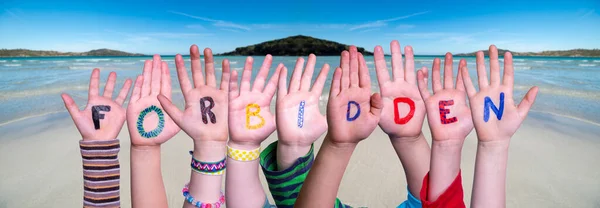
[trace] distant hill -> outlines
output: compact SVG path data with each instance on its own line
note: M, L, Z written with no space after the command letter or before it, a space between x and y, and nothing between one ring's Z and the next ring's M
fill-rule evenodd
M561 50L553 51L531 52L519 52L509 51L515 56L549 56L572 57L600 57L600 49L573 49L571 50ZM469 53L457 54L454 56L475 56L476 52ZM503 54L509 50L502 49L498 49L500 57L504 55ZM489 51L485 49L484 53L487 57L489 55Z
M285 38L268 41L257 44L244 47L238 47L233 51L220 54L218 55L242 55L246 56L253 55L263 55L270 54L274 56L305 56L311 53L318 55L328 55L339 56L342 51L348 49L349 45L342 44L337 42L315 38L308 36L299 35ZM358 51L366 55L371 55L374 53L366 51L363 47L358 47Z
M36 50L18 49L0 49L0 57L31 57L54 56L144 56L144 54L132 53L125 52L116 50L106 49L101 49L93 50L86 52L69 52L47 51Z

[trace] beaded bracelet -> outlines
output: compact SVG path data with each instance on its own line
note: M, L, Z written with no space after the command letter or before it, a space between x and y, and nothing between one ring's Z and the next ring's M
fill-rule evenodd
M191 169L201 174L208 175L221 175L223 174L225 169L226 169L226 158L223 159L217 162L204 162L200 161L193 157L193 151L189 151L190 155L192 155L191 164Z
M199 201L195 201L194 196L193 198L189 192L189 184L190 183L186 184L182 190L183 196L185 197L185 201L199 208L219 208L223 205L225 204L225 196L222 190L218 201L214 203L203 203Z
M240 161L252 161L258 159L260 150L260 147L252 150L241 150L233 148L229 146L227 146L227 156L235 160Z

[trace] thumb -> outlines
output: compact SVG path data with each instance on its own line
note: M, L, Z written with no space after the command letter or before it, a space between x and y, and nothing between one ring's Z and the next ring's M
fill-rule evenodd
M75 122L76 117L78 117L79 109L74 100L68 94L64 93L61 96L64 102L66 108L73 119Z
M372 114L377 117L379 117L383 108L383 102L380 94L379 93L375 93L371 96L370 100L370 104L371 110L370 108L371 114Z
M537 86L535 86L530 89L517 107L517 110L522 119L525 119L531 107L535 101L538 91L539 90Z
M180 125L183 114L178 108L178 107L173 104L168 98L161 94L160 93L157 97L160 103L166 112L173 120L177 125Z

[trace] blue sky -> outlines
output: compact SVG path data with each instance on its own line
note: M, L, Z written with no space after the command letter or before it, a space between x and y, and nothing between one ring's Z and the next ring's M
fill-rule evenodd
M100 48L108 48L148 54L187 54L191 44L212 48L214 52L226 52L238 47L299 34L355 45L371 50L378 44L387 49L390 41L396 39L403 45L412 45L417 54L442 54L448 51L455 53L486 49L491 44L495 44L500 48L516 51L535 51L580 48L600 48L600 1L495 1L491 2L461 1L450 3L442 1L417 2L391 1L265 1L258 3L246 1L191 1L187 2L119 1L24 1L2 0L0 7L0 48L19 48L66 51L84 51Z

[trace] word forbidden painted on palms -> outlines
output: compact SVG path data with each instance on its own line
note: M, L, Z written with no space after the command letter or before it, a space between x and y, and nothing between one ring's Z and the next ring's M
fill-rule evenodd
M104 119L105 115L100 113L100 111L110 112L111 111L111 107L107 105L94 105L96 106L92 106L92 117L94 125L94 127L96 130L100 129L100 119Z
M505 95L502 91L500 94L500 101L499 108L497 108L494 104L492 100L489 96L486 96L484 99L484 121L487 122L489 121L490 113L490 108L496 115L496 117L499 121L502 118L504 109L504 101Z
M137 129L141 136L147 138L151 138L155 137L161 133L164 127L165 122L163 110L158 107L154 105L151 106L143 110L140 114L137 121ZM149 112L154 112L157 114L158 118L158 123L157 127L153 130L149 132L146 132L143 126L144 119Z
M415 104L413 100L407 97L399 97L394 99L393 104L394 102L394 119L395 123L400 124L405 124L409 122L413 117L415 112ZM400 113L398 107L399 102L400 103L406 103L409 107L409 111L405 117L401 118L400 117Z
M246 105L246 128L251 129L257 129L262 127L265 123L265 119L259 114L260 112L260 106L254 103L253 103ZM251 122L251 117L258 117L260 120L261 121L257 124L252 125ZM253 112L252 109L255 109Z
M443 101L439 101L439 107L440 119L442 124L448 124L457 122L458 119L455 117L447 118L447 116L450 112L450 109L447 109L444 107L454 105L454 101L452 100L441 100Z
M212 109L215 105L213 98L209 96L207 96L200 99L200 103L202 118L202 120L204 124L208 124L208 118L210 118L210 122L214 124L216 123L216 117ZM207 103L208 101L208 105L207 107Z
M299 106L298 117L297 124L299 128L301 128L303 127L304 119L304 112L305 106L305 102L304 100L300 102Z

